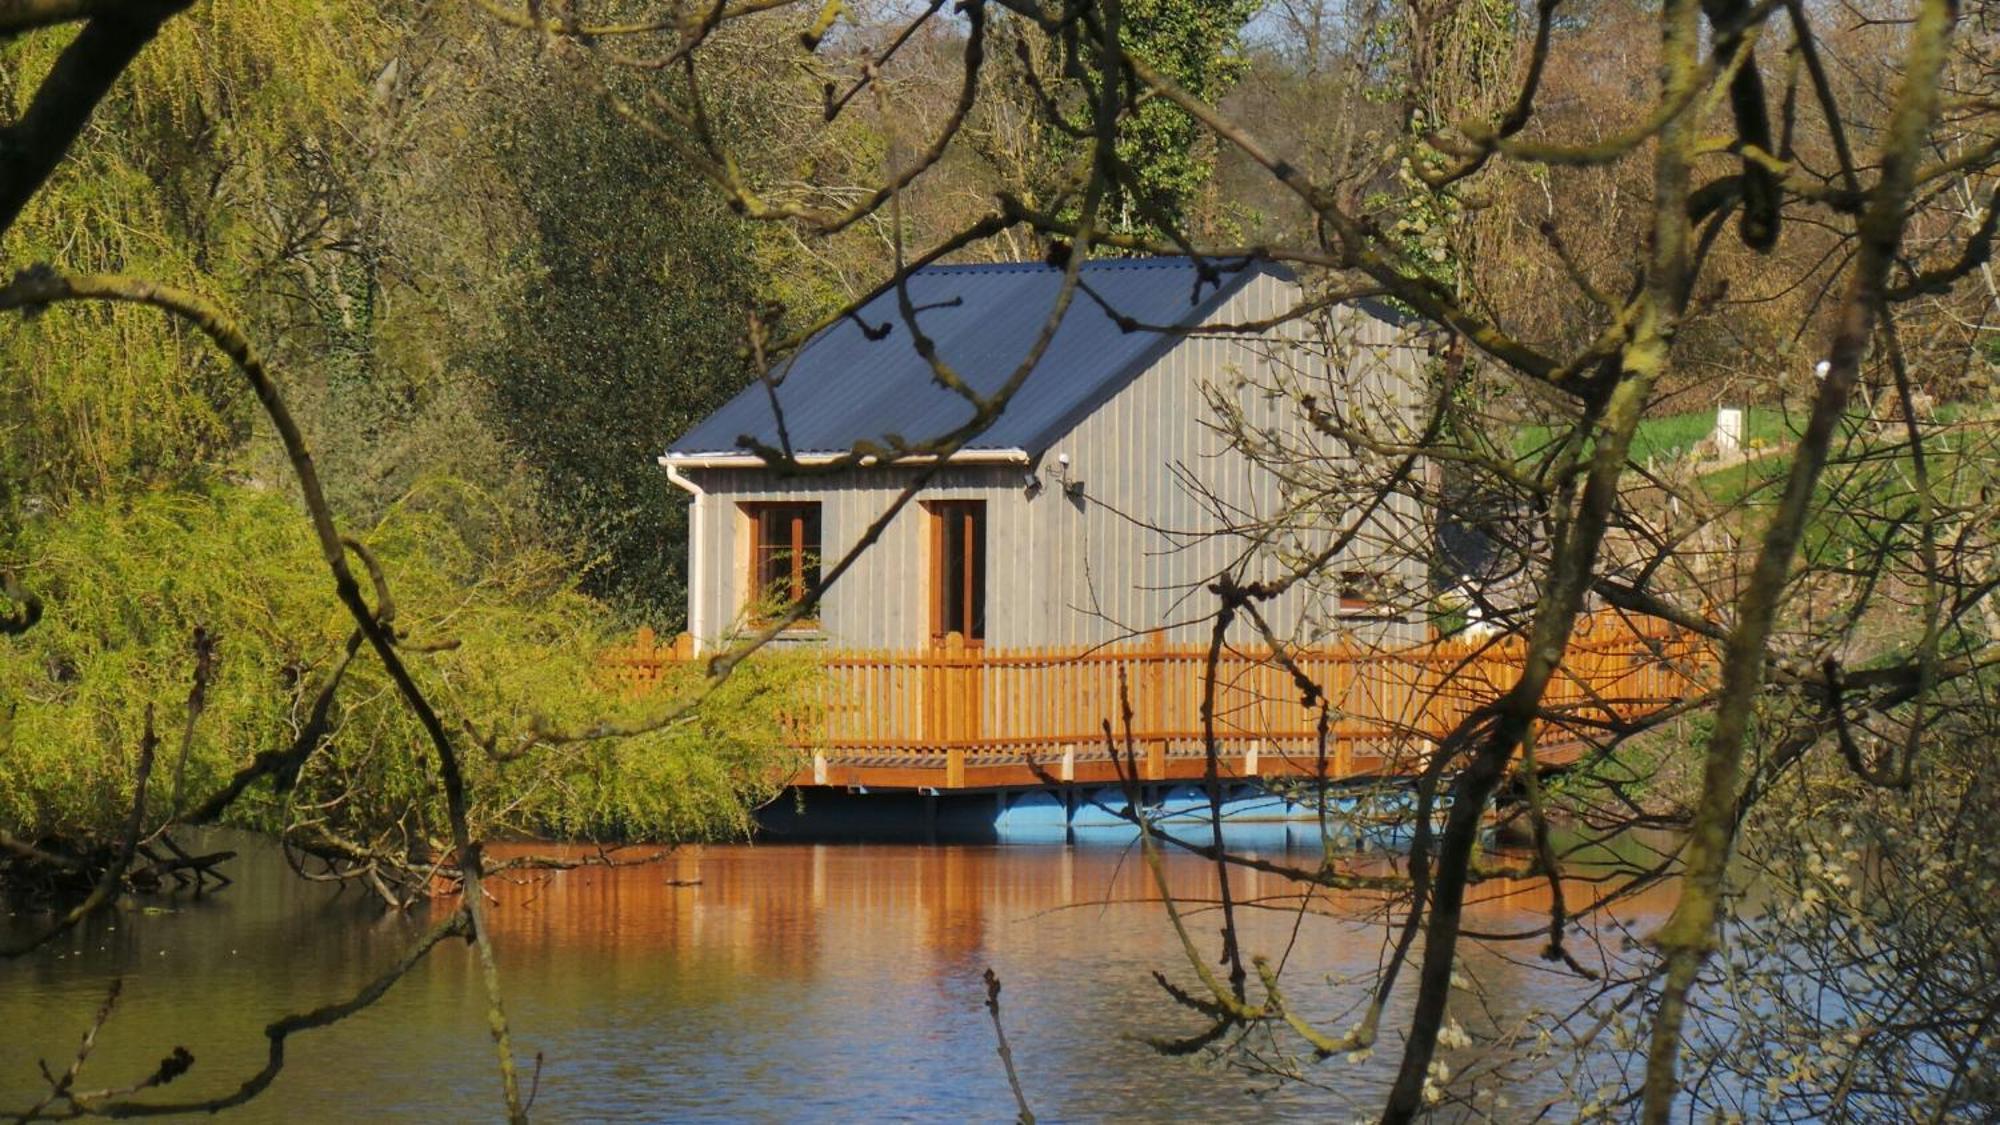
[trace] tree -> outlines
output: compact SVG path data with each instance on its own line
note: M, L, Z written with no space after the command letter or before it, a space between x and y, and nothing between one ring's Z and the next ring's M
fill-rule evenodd
M505 319L507 328L483 359L510 442L539 471L544 508L577 542L590 561L585 588L676 630L686 603L685 553L672 548L685 540L685 503L662 479L656 463L668 435L680 433L739 390L749 377L742 344L757 299L758 271L744 226L699 184L673 147L625 127L600 104L537 99L505 108L491 129L537 236L530 247L532 277Z
M1095 86L1114 70L1104 65L1097 39L1080 33L1081 23L1044 38L1022 28L1017 43L1038 45L1015 57L1024 69L1012 78L1063 109L1060 117L1044 121L1041 132L1050 167L1041 193L1050 203L1066 199L1073 214L1077 187L1090 176L1089 165L1097 159L1114 159L1123 170L1108 181L1107 220L1110 230L1158 241L1213 234L1226 219L1207 192L1217 160L1215 142L1192 116L1165 99L1136 100L1124 106L1112 125L1116 140L1108 153L1097 154L1092 113L1098 94ZM1139 0L1116 8L1120 41L1198 97L1218 101L1238 82L1247 67L1240 43L1242 29L1259 5L1251 0L1207 3L1196 0Z

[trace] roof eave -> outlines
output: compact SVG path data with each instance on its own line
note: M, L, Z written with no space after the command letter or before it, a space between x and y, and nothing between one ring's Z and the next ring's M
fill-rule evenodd
M758 455L736 451L725 451L697 453L669 451L657 458L659 464L680 469L751 469L780 467L782 463L774 463ZM1018 448L960 450L942 459L949 466L1028 466L1035 460L1027 450ZM932 465L941 459L934 454L920 454L883 457L871 454L862 456L854 465L861 468L881 468ZM836 463L850 457L850 453L799 453L792 460L801 467L820 467Z

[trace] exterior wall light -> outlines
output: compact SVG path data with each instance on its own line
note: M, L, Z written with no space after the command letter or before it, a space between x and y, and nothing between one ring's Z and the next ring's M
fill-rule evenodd
M1057 475L1062 484L1065 494L1072 498L1082 498L1084 491L1084 481L1079 478L1072 478L1070 474L1071 457L1066 453L1060 453L1057 458Z

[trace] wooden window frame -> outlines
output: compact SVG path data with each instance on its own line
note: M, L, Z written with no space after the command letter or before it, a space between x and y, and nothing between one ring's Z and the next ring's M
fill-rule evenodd
M764 569L764 531L767 518L788 511L793 514L788 522L789 540L785 545L790 551L789 599L783 608L796 605L819 580L825 532L823 504L817 500L747 501L738 505L748 524L748 557L745 604L747 614L754 623L769 621L772 616L758 612L766 591ZM820 626L816 605L814 613L793 623L791 629L815 629ZM807 543L807 522L815 526L817 542Z
M1335 597L1336 615L1345 619L1368 619L1383 620L1401 616L1395 608L1361 595L1358 591L1370 585L1379 585L1385 578L1380 572L1357 570L1340 571L1338 592Z
M963 546L967 556L961 560L959 589L960 609L968 624L979 623L980 635L972 636L969 629L962 635L965 647L976 648L984 645L984 620L990 611L990 585L987 566L988 536L987 503L982 498L928 500L924 505L929 517L926 583L929 607L929 633L933 645L943 645L950 632L945 628L953 592L946 589L946 559L950 520L971 514L975 517L976 535L967 536Z

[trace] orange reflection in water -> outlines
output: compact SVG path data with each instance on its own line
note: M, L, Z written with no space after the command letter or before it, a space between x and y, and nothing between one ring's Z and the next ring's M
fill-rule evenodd
M1111 908L1102 936L1159 938L1169 925L1158 903L1157 884L1137 848L778 844L688 847L662 854L633 847L614 854L620 865L514 872L488 883L496 898L490 924L497 939L514 948L559 947L628 957L641 950L699 950L743 973L809 976L822 957L860 943L932 962L954 961L987 947L993 927L1056 912ZM1546 879L1489 878L1470 887L1466 911L1467 928L1486 933L1537 933L1545 930L1553 895ZM1228 885L1234 902L1249 904L1244 928L1259 929L1257 918L1296 912L1305 886L1282 873L1232 866ZM1162 863L1171 895L1193 917L1208 913L1219 898L1220 879L1213 862L1171 851ZM1320 888L1311 895L1310 910L1338 918L1381 921L1395 904L1381 893ZM1658 883L1618 900L1613 912L1620 921L1641 923L1663 917L1675 900L1671 883ZM1565 908L1571 915L1621 885L1586 875L1564 881ZM577 859L597 855L593 849L538 845L497 845L488 850L496 859L528 854ZM1316 856L1278 854L1272 861L1310 870ZM1385 859L1364 868L1368 874L1400 874L1400 866ZM1493 864L1520 864L1520 857L1497 856Z

